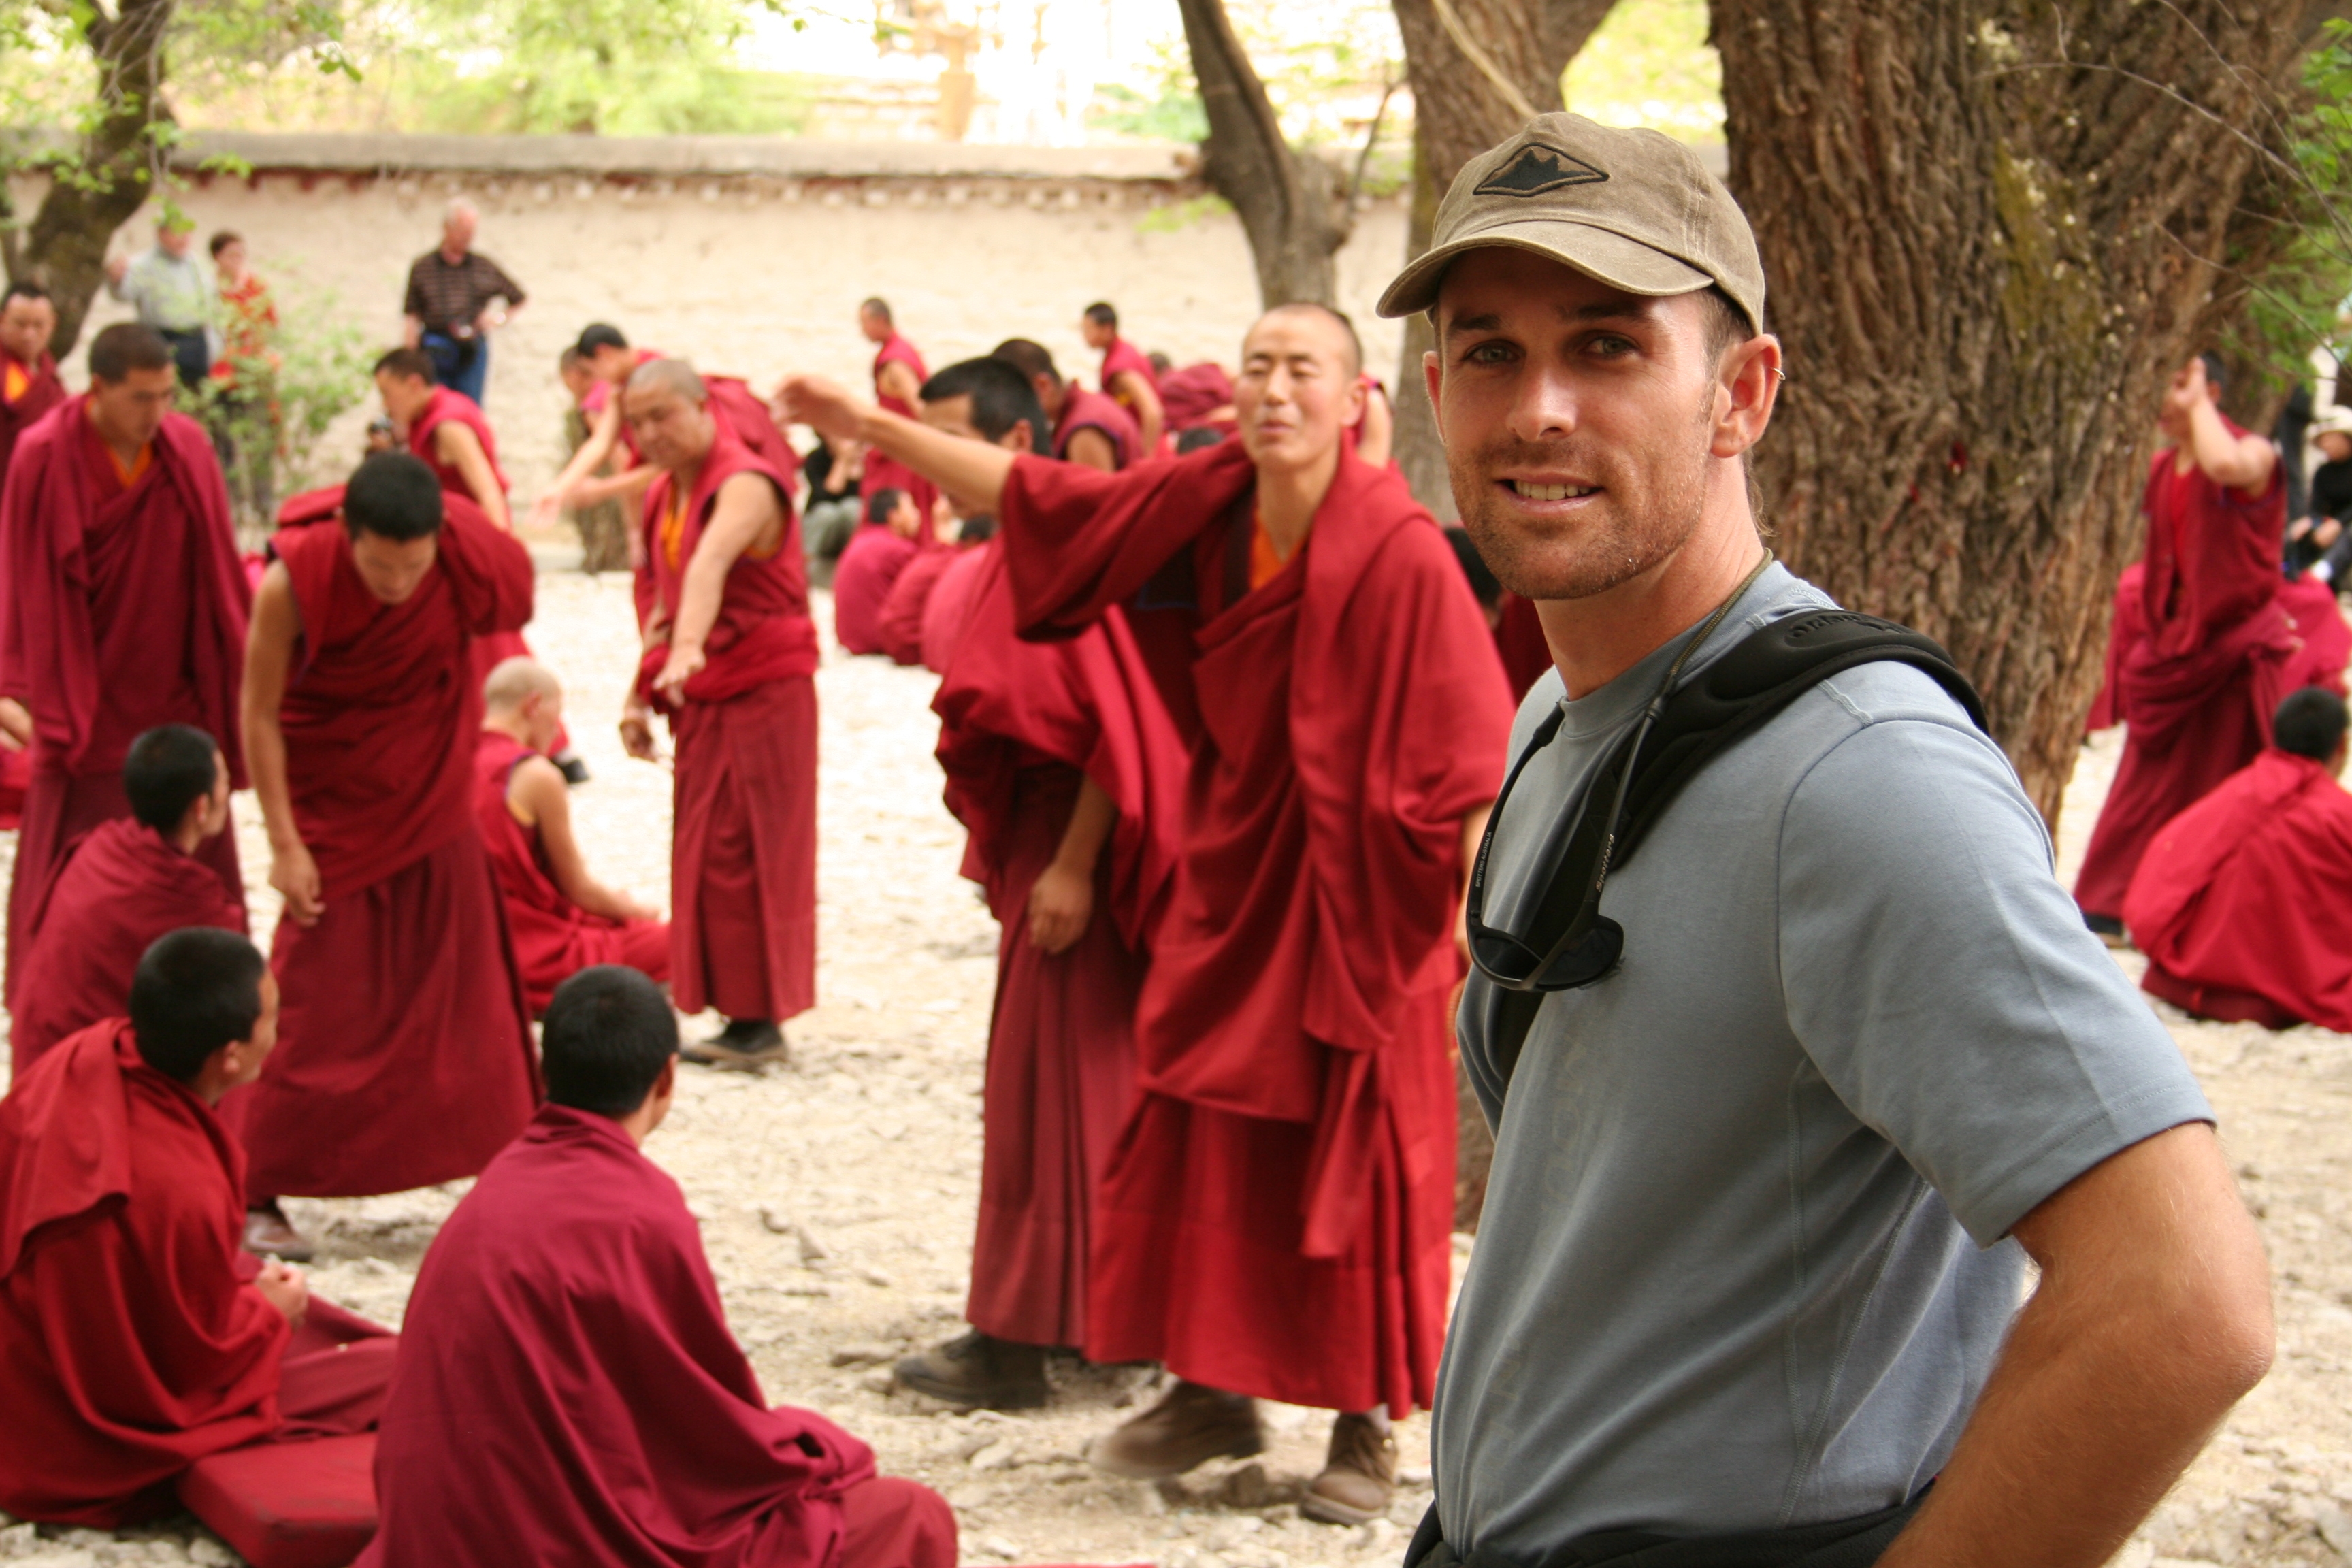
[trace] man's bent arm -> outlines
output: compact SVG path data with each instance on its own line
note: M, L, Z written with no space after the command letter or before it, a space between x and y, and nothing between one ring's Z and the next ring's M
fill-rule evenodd
M709 525L698 542L682 580L677 610L669 640L674 653L682 647L701 650L719 616L728 573L765 528L778 520L779 505L772 483L761 474L746 472L729 479L719 488Z
M1987 1386L1925 1506L1879 1562L1885 1568L2096 1568L2118 1550L2202 1447L2229 1410L2265 1373L2274 1349L2266 1258L2211 1128L2200 1121L2173 1128L2114 1154L2043 1202L2015 1226L2014 1235L2042 1269L2038 1289L2018 1316Z
M2266 438L2254 434L2232 435L2211 401L2200 397L2189 407L2189 446L2193 459L2207 477L2218 483L2250 496L2258 496L2267 488L2278 458L2277 448Z
M779 390L777 413L785 421L808 425L835 442L856 441L904 463L948 491L992 512L1000 503L1013 466L1014 453L983 441L947 435L915 420L877 407L821 377L796 375L786 378Z
M1143 450L1139 457L1149 458L1159 455L1165 426L1164 408L1150 380L1139 372L1130 370L1122 372L1114 379L1133 408L1140 430Z
M559 498L564 505L586 504L574 500L571 491L606 461L616 446L619 438L621 391L614 387L590 434L550 486L547 493Z
M512 521L505 494L499 486L477 433L469 426L452 419L441 423L433 433L436 454L444 463L457 469L476 502L490 521L504 531L512 532Z
M273 859L271 884L279 884L281 869L309 865L308 878L298 898L296 890L280 886L296 915L315 919L319 900L316 871L299 833L292 809L280 713L295 644L300 634L300 616L283 562L269 565L255 596L240 695L240 713L247 763L265 823Z
M591 876L570 822L568 784L554 764L542 757L526 756L517 768L511 795L530 813L530 826L536 826L552 880L568 900L586 912L621 921L644 917L649 912L621 893L604 886Z

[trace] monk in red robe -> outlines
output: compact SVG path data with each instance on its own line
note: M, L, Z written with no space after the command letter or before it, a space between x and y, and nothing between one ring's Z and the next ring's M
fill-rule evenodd
M623 387L637 368L666 356L656 351L632 347L618 328L600 321L583 329L572 350L588 374L588 385L579 405L590 425L590 434L533 507L533 527L553 528L563 508L581 508L616 499L634 510L660 470L640 453L621 406ZM796 473L801 458L771 417L765 405L740 378L715 374L700 374L712 410L743 445L781 472ZM598 477L610 465L622 471L606 479Z
M833 586L835 639L845 652L855 655L887 653L883 629L883 614L900 576L924 553L923 536L929 527L910 491L886 488L864 497L865 521L852 536L836 564Z
M134 972L155 940L184 926L213 926L243 933L247 927L245 906L227 899L215 874L194 858L201 847L230 826L230 794L226 765L211 736L186 726L167 724L137 737L126 756L122 781L134 815L102 824L78 841L37 912L23 980L11 1009L10 1034L15 1077L20 1078L42 1054L68 1036L102 1020L124 1016Z
M628 965L660 982L668 979L670 931L656 910L591 877L572 826L566 781L543 751L562 724L563 690L552 672L531 659L517 658L497 665L485 683L483 727L475 753L478 821L500 890L527 1001L534 1016L543 1013L557 984L583 968L606 963Z
M919 551L898 574L876 618L876 635L882 653L897 665L912 667L924 664L924 632L933 595L956 564L993 533L992 519L956 517L942 497L939 542Z
M1176 891L1155 942L1135 1022L1141 1098L1113 1152L1098 1205L1085 1353L1096 1361L1160 1360L1181 1379L1160 1404L1095 1445L1095 1462L1124 1476L1162 1477L1262 1443L1252 1394L1339 1410L1327 1462L1301 1505L1313 1518L1360 1521L1387 1507L1395 1474L1388 1416L1430 1401L1447 1304L1455 1118L1447 1001L1463 968L1455 941L1461 879L1501 773L1511 707L1493 644L1441 532L1395 477L1348 455L1340 432L1356 416L1361 357L1345 319L1315 305L1270 310L1245 339L1238 441L1108 477L944 435L859 404L825 382L794 377L782 389L786 411L837 439L868 439L997 515L1021 632L1068 637L1130 599L1164 616L1184 604L1195 634L1189 665L1152 664L1192 752Z
M108 1018L67 1038L16 1080L0 1108L0 1510L37 1521L110 1529L173 1510L172 1482L199 1458L260 1441L284 1441L283 1466L298 1474L305 1461L297 1439L366 1431L381 1409L397 1342L384 1331L310 1297L302 1274L278 1262L259 1263L239 1248L244 1185L240 1148L215 1113L221 1096L259 1074L275 1040L278 995L260 955L242 934L199 928L162 937L142 959L129 994L129 1019Z
M673 1102L677 1021L656 985L633 969L597 966L559 987L543 1030L549 1101L458 1205L426 1254L406 1311L403 1350L376 1450L381 1530L360 1561L362 1568L488 1568L560 1563L571 1568L955 1568L955 1519L941 1498L912 1481L877 1477L870 1447L814 1411L766 1405L755 1372L730 1332L696 1224L676 1183L640 1151Z
M2305 1022L2352 1034L2352 798L2338 782L2346 763L2347 709L2342 698L2321 688L2305 688L2284 699L2274 718L2272 747L2158 830L2143 855L2123 905L2127 931L2148 961L2142 987L2199 1016L2284 1028Z
M225 487L209 437L194 419L170 412L177 378L170 348L151 328L122 322L99 332L89 347L90 392L62 405L19 438L0 498L0 556L7 588L0 596L0 696L25 705L34 719L31 771L9 896L9 973L17 971L29 939L25 928L72 842L100 823L131 815L121 784L124 754L136 735L163 723L186 723L217 738L236 784L244 783L237 699L250 592L236 552ZM230 900L244 899L233 834L219 835L200 851Z
M1118 400L1062 378L1047 349L1029 339L1008 339L992 351L992 356L1013 365L1030 382L1051 431L1050 452L1056 458L1105 471L1119 471L1156 448L1146 447L1135 419Z
M480 406L461 392L436 384L431 358L419 350L404 349L389 352L376 362L373 374L385 412L406 435L408 449L431 468L443 489L469 498L487 519L503 530L512 531L507 498L508 481L498 463L495 434Z
M922 664L935 674L944 674L968 625L980 589L988 575L997 552L993 545L996 525L993 518L967 519L960 534L960 552L944 572L925 605L921 635Z
M781 1023L814 1005L818 640L807 612L805 566L787 474L751 452L715 414L700 378L682 361L663 360L641 366L630 379L624 404L639 450L662 471L646 495L637 591L646 652L622 728L631 754L651 758L650 711L667 713L676 740L670 978L682 1012L716 1008L728 1021L719 1035L688 1050L689 1060L754 1067L787 1058Z
M283 1042L268 1077L224 1107L250 1155L251 1243L282 1254L303 1244L275 1206L278 1195L362 1195L399 1191L477 1173L529 1119L536 1090L528 1016L491 868L476 820L473 757L481 726L481 694L470 677L472 639L527 623L532 604L532 564L521 545L460 498L445 494L425 463L408 453L378 453L362 462L341 493L286 512L259 591L245 674L243 714L272 854L270 882L285 897L271 958L284 996Z
M0 475L4 477L18 437L44 415L68 400L68 394L58 375L50 347L58 325L54 302L43 286L26 279L11 282L0 299Z
M994 550L971 619L935 700L949 806L969 831L964 873L982 886L1003 931L984 1087L982 1185L967 1314L972 1331L897 1365L898 1381L917 1392L967 1406L1034 1407L1047 1402L1046 1351L1086 1343L1094 1196L1113 1142L1135 1099L1132 1024L1149 933L1172 878L1185 752L1117 609L1070 640L1028 644L1014 635L1012 593ZM1047 426L1029 378L994 355L948 367L925 384L923 419L933 430L1029 452Z
M859 333L877 349L871 369L875 399L884 407L912 418L919 401L919 387L929 376L923 359L916 346L897 331L889 303L877 297L862 301L858 312ZM930 518L937 491L929 479L887 455L867 454L860 483L860 497L868 499L883 489L898 489L913 497L919 516Z
M2127 650L2116 676L2117 715L2129 724L2124 752L2087 848L2074 894L2089 925L2109 937L2122 934L2122 900L2146 846L2162 826L2253 759L2265 745L2267 719L2285 693L2309 683L2342 688L2345 632L2330 598L2323 614L2335 623L2302 625L2282 604L2279 555L2285 521L2284 478L2273 444L2230 422L2218 409L2219 365L2210 355L2192 361L2172 379L2158 419L2168 443L2151 463L2143 504L2147 531L2140 585L2139 640Z
M1213 362L1202 362L1160 374L1158 383L1169 427L1179 434L1194 428L1212 427L1231 434L1234 416L1233 379L1228 370Z
M1081 316L1081 332L1088 347L1102 353L1098 377L1101 392L1113 399L1132 416L1140 433L1140 456L1158 456L1162 451L1162 439L1169 427L1160 396L1157 374L1148 356L1119 336L1118 313L1110 304L1099 301L1088 306Z

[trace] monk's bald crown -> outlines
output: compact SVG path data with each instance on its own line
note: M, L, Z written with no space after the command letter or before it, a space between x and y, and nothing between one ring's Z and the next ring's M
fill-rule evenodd
M503 660L490 671L485 681L483 696L487 708L501 710L516 708L534 694L551 699L562 696L561 684L551 670L530 657L518 656Z
M679 359L656 359L640 365L630 374L625 390L635 393L661 389L672 392L685 400L698 404L708 402L708 392L703 381L688 362Z

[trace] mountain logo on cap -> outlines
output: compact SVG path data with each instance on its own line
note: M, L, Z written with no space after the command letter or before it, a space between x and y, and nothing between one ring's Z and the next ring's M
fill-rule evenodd
M1571 185L1605 182L1606 174L1559 149L1540 142L1528 142L1501 168L1475 187L1475 194L1530 197Z

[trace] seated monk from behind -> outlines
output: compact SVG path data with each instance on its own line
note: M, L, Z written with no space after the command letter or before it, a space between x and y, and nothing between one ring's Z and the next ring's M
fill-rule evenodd
M2284 1028L2306 1021L2340 1032L2352 1032L2352 798L2337 782L2347 760L2347 707L2342 698L2310 686L2289 694L2274 712L2271 747L2160 828L2138 863L2124 900L2124 918L2132 939L2149 958L2143 988L2200 1016Z
M548 1100L521 1137L493 1161L440 1231L420 1269L376 1459L382 1529L360 1562L363 1568L502 1568L527 1563L710 1568L954 1568L954 1518L941 1498L910 1481L877 1477L868 1447L814 1412L766 1405L754 1371L730 1331L697 1227L677 1184L639 1151L670 1108L676 1077L677 1019L656 986L635 970L599 965L565 981L549 1007L542 1040Z
M586 967L601 963L624 963L660 982L668 979L670 931L657 911L593 879L572 830L565 776L543 752L562 726L562 689L553 672L529 658L508 658L492 669L484 686L484 726L476 752L478 819L502 898L526 998L535 1016L544 1013L558 984Z
M189 725L168 724L143 731L129 747L122 785L134 815L103 823L79 840L35 913L27 963L10 1021L14 1071L20 1079L43 1053L68 1035L106 1018L124 1016L133 975L142 957L158 938L186 926L211 926L243 931L244 907L228 897L213 868L194 856L230 823L230 783L226 763L212 736Z
M302 1274L280 1263L257 1263L239 1249L244 1211L242 1153L213 1110L223 1092L258 1076L276 1041L277 988L260 954L242 934L197 927L162 937L142 959L129 994L129 1016L91 1026L52 1049L0 1100L0 1509L33 1521L111 1528L172 1510L171 1483L198 1459L252 1443L363 1432L380 1410L397 1341L385 1331L310 1297ZM285 1463L299 1468L302 1450L289 1447Z

